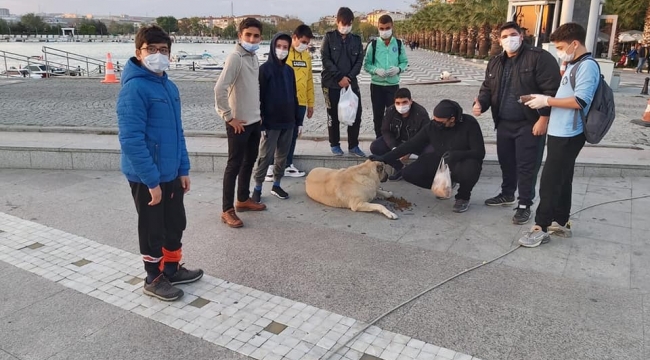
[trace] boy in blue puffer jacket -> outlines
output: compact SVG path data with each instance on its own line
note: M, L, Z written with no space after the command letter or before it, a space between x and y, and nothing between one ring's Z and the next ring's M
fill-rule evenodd
M135 38L136 56L130 59L124 68L121 80L122 86L117 103L117 110L121 151L121 169L129 182L138 215L138 230L140 250L147 275L143 293L169 302L181 297L184 292L173 285L195 282L203 276L203 270L188 270L181 265L181 238L186 226L186 220L183 197L190 189L189 169L190 165L182 126L180 97L178 89L164 71L169 67L171 40L167 33L158 26L153 25L141 28Z
M260 203L262 187L268 167L274 160L273 183L271 194L281 199L286 199L290 196L280 187L280 182L285 172L287 157L292 143L294 127L302 125L303 120L300 116L294 70L286 62L292 40L290 36L280 32L274 36L271 42L269 56L267 62L260 66L259 76L260 90L260 107L262 122L263 135L259 150L259 155L254 172L255 187L251 199L256 202Z

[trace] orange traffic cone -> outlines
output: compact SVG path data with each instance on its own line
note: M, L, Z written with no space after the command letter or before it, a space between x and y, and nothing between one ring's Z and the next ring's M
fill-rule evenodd
M641 120L631 120L632 123L643 126L648 127L650 127L650 100L649 98L648 103Z
M116 79L116 77L112 61L111 55L109 52L107 55L105 77L103 81L100 82L103 83L119 83L120 81Z

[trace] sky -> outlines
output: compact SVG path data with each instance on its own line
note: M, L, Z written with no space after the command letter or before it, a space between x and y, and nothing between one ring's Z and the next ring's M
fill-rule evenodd
M32 12L57 13L73 13L82 14L113 15L126 14L134 16L148 16L153 17L170 15L178 18L196 16L217 16L230 15L231 9L231 0L91 0L0 0L0 8L8 8L12 14L23 14ZM295 15L307 23L311 23L326 15L334 15L340 6L349 6L353 11L368 12L376 9L399 10L409 10L412 0L280 0L232 0L235 16L248 14L271 15Z

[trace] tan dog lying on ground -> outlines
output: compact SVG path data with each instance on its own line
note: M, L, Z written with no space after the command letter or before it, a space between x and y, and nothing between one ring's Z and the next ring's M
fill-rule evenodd
M306 192L311 199L328 206L342 208L348 208L356 212L379 212L391 219L395 219L399 217L381 204L369 203L377 197L386 198L393 196L391 192L380 189L379 184L386 181L388 177L383 163L368 160L361 164L342 169L316 168L310 171L306 179Z

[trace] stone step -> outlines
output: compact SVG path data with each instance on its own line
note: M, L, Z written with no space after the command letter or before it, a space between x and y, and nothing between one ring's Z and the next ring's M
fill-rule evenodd
M30 132L19 132L1 131L0 136L0 168L82 170L105 170L114 171L120 169L120 148L117 136L113 134L105 135L86 133ZM650 149L642 147L596 146L586 146L578 158L575 171L577 176L650 176ZM223 172L227 159L227 139L222 136L187 136L187 144L193 171L206 172ZM349 155L338 157L331 155L329 143L321 139L298 139L295 155L295 166L308 171L316 167L341 168L357 164L365 160ZM501 172L497 159L495 144L486 144L487 153L482 172L483 176L500 176ZM366 140L359 145L369 154L370 141ZM341 148L346 149L346 144L343 140Z

